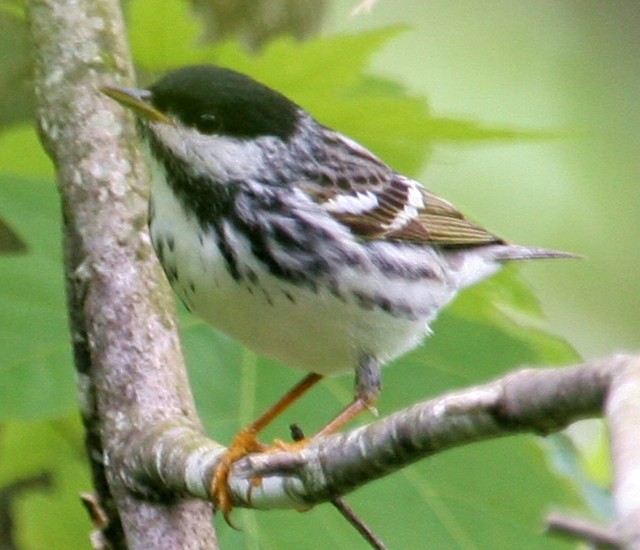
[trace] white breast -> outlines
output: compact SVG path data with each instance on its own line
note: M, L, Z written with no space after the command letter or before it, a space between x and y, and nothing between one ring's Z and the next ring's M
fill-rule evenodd
M349 290L356 288L365 291L386 287L389 292L425 296L427 289L423 281L387 283L376 270L365 273L354 268L344 268L337 278L344 295L338 298L327 288L310 289L285 282L269 274L251 254L246 239L229 226L224 226L225 238L235 247L243 261L257 276L255 283L245 279L238 282L232 277L218 248L214 231L203 231L177 200L159 172L162 168L154 163L152 198L155 212L150 229L155 246L164 241L164 267L174 266L176 279L173 283L174 290L191 310L210 324L258 353L305 371L327 374L352 369L363 353L373 354L383 363L415 347L428 330L427 323L441 305L452 297L453 291L441 286L426 299L433 301L433 314L414 320L393 316L378 308L363 308Z

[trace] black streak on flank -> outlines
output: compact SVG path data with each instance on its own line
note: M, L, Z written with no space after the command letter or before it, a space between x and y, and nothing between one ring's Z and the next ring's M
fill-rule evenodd
M159 237L153 241L156 254L161 264L164 264L165 260L165 245L163 237Z
M174 261L169 262L165 262L162 264L166 275L168 280L173 287L175 282L179 282L179 274L177 266Z
M400 302L394 303L378 294L371 296L363 292L352 291L352 293L358 306L366 310L370 310L378 308L392 316L414 320L418 319L420 315L428 314L428 311L415 310L408 304Z
M254 214L261 211L273 215L274 219L285 217L291 218L292 213L282 197L275 193L256 196L242 186L240 181L220 182L192 174L187 165L168 150L149 129L142 126L142 130L149 142L152 153L165 168L168 183L186 212L194 216L199 226L199 234L211 232L216 236L217 246L233 279L240 282L245 276L240 264L241 260L226 239L223 228L225 224L246 239L253 255L269 273L278 278L317 292L317 281L330 272L331 264L317 255L311 255L307 252L334 238L329 232L300 218L295 220L296 228L292 231L277 223L265 228L264 220ZM294 258L293 262L283 261L271 251L275 245ZM342 258L348 264L352 259ZM167 248L170 242L161 246Z
M440 282L444 282L444 275L428 265L424 262L410 265L407 263L395 263L389 259L386 255L373 253L370 257L377 268L383 273L385 277L395 278L414 281L429 280ZM420 248L416 245L412 245L406 244L407 247L414 246Z
M224 233L220 225L217 224L212 227L214 228L217 245L224 260L230 274L235 281L240 281L242 278L234 252L231 248L224 235Z

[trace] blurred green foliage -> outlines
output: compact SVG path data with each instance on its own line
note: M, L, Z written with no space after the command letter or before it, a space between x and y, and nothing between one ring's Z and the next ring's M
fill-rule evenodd
M615 13L599 22L594 11L561 1L546 14L524 2L492 2L488 9L470 3L379 1L372 15L351 19L345 14L354 2L338 1L328 29L345 30L303 43L279 38L256 56L231 43L210 46L199 44L200 26L180 1L135 0L129 3L130 38L140 73L150 80L171 66L212 61L246 72L289 95L323 122L357 139L399 170L420 177L432 189L514 240L586 253L590 261L526 267L526 276L541 288L556 325L586 352L608 350L628 341L638 324L636 300L638 251L615 233L624 228L632 236L638 209L638 186L631 188L631 175L640 175L624 155L638 137L621 131L615 152L601 128L628 128L626 117L607 117L605 107L618 105L597 69L603 58L598 46L612 53L617 43L581 42L597 21L614 35ZM53 475L53 488L27 493L15 505L17 539L24 549L85 547L90 525L74 495L91 487L82 455L82 433L77 421L61 267L59 210L50 167L31 128L20 126L0 133L0 213L29 245L28 255L0 258L0 487L45 470ZM570 545L540 535L543 514L551 507L583 507L606 517L608 501L590 479L606 482L606 459L579 461L570 441L553 439L542 449L534 438L523 436L478 444L434 457L356 492L347 499L391 548L560 548ZM378 405L382 414L452 388L482 382L520 364L566 363L577 359L571 347L547 330L538 301L513 268L467 292L438 319L431 340L385 371L385 390ZM182 312L181 333L199 408L209 433L223 442L292 384L300 375L259 357ZM305 513L237 511L240 534L219 524L222 548L364 547L362 542L329 505ZM328 380L270 428L264 438L283 437L292 418L311 433L350 399L352 381L349 376ZM607 178L606 164L624 160L627 172L619 168ZM616 154L602 159L598 147ZM616 75L613 62L605 74ZM596 107L602 96L610 101ZM617 304L621 315L613 321Z
M429 188L445 196L498 233L515 241L570 250L585 256L585 261L548 264L527 264L522 271L535 286L553 327L586 356L607 355L613 350L637 348L640 331L640 247L635 245L640 214L640 110L636 101L640 92L640 4L632 2L579 2L564 0L545 4L544 9L536 2L493 0L485 2L435 0L426 5L410 0L378 1L372 13L362 17L349 17L354 2L336 1L327 25L342 32L361 32L384 25L409 23L412 31L398 36L372 59L371 67L379 74L400 79L411 91L428 94L433 111L442 116L469 114L475 119L555 132L559 139L455 150L443 144L436 147L420 178Z

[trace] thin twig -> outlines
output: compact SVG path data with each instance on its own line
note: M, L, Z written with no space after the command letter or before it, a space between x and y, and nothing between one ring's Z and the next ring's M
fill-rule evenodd
M387 550L387 548L381 540L377 536L356 513L340 496L331 500L331 503L340 513L356 530L374 550ZM296 423L289 426L292 440L297 441L304 439L304 432Z
M331 503L341 514L375 550L387 550L387 548L377 536L355 512L344 500L343 498L338 497L330 501Z
M546 521L547 531L552 534L556 534L588 542L598 548L617 549L621 548L620 540L612 530L605 526L597 525L585 519L567 516L562 514L552 513L547 516Z

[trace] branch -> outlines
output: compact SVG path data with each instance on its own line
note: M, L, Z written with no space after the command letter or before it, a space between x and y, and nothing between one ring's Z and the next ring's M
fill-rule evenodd
M620 539L613 533L611 529L580 518L569 517L561 514L554 513L549 515L546 519L547 532L563 536L570 539L577 540L589 543L591 548L606 548L612 550L616 550L620 548Z
M235 506L266 509L277 508L305 508L334 498L423 458L448 449L481 440L525 432L546 434L560 430L576 420L601 414L605 403L618 402L620 391L634 396L630 404L638 408L640 394L627 385L627 377L640 377L638 358L623 355L574 366L555 369L523 369L484 385L451 393L413 406L374 423L351 431L314 440L303 451L254 454L242 459L233 468L230 483ZM151 483L157 483L204 498L208 498L208 484L219 457L220 448L188 429L174 426L167 430L161 427L148 435L133 452L129 464L136 479ZM621 434L629 448L627 457L630 470L637 469L640 462L640 444L637 437ZM629 486L624 511L640 509L640 491ZM608 416L612 422L618 422L615 411ZM615 450L617 446L614 440L614 462L619 463ZM254 482L257 477L263 478L259 485ZM617 484L626 487L622 478ZM618 438L614 429L611 437Z
M134 495L123 481L121 458L147 428L171 419L187 425L196 433L200 431L179 348L171 298L152 251L146 230L147 174L136 150L133 126L113 104L98 92L98 85L118 80L130 84L133 74L118 0L27 0L27 10L34 55L39 132L44 146L56 166L64 220L65 267L72 339L86 439L99 507L107 515L102 537L111 548L136 548L191 549L216 547L210 505L199 500L155 495L155 500L145 500Z
M606 402L605 411L608 423L614 477L613 496L616 517L615 530L625 549L640 550L640 439L639 435L640 419L640 357L634 356L621 363L613 376Z

